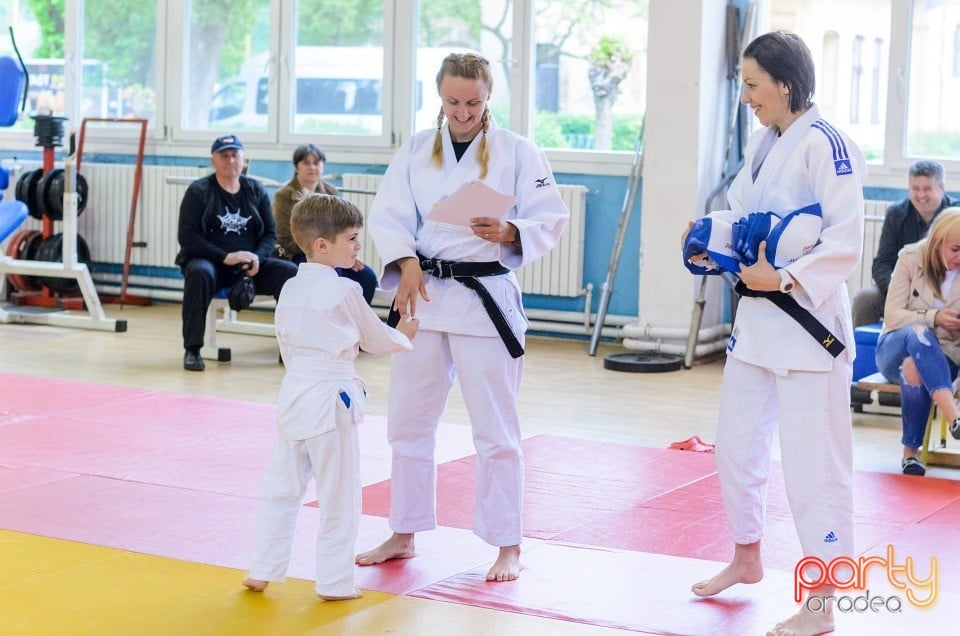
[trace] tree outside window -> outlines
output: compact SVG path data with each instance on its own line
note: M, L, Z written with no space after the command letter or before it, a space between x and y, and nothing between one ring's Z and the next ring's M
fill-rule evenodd
M537 143L546 148L588 149L629 151L634 149L645 109L645 94L648 0L535 0L537 53L535 130L533 135Z

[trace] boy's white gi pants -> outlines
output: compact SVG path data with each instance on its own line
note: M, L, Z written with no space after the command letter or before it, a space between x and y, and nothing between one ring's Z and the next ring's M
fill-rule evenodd
M297 441L278 439L264 480L259 507L255 537L254 560L249 575L253 579L283 582L291 555L298 515L302 507L304 494L311 477L315 478L320 521L316 541L316 593L327 596L349 596L358 592L355 583L355 547L361 512L361 495L357 430L353 412L337 408L337 428L319 436Z

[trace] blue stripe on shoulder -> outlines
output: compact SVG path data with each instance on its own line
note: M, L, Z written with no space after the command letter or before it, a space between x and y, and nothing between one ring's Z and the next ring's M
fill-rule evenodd
M835 161L849 159L849 155L845 143L841 134L834 127L824 120L820 119L810 125L820 131L826 136L830 143L833 151L833 157Z

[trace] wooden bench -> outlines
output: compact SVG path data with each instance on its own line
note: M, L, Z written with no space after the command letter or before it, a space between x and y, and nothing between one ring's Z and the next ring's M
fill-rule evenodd
M947 440L950 436L948 432L948 422L938 414L936 405L932 404L927 420L924 436L923 444L920 450L920 461L926 465L939 465L960 467L960 448L946 448ZM866 391L876 391L882 393L900 393L900 384L888 382L880 372L876 372L857 381L856 388ZM931 439L934 420L940 421L940 436L939 443ZM931 441L935 444L932 448Z

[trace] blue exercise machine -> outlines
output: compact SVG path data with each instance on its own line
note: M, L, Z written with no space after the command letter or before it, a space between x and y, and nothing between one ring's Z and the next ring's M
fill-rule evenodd
M126 321L106 318L86 263L77 259L78 236L76 229L79 201L76 185L76 172L71 155L64 159L64 180L62 214L63 229L61 235L53 236L53 218L43 215L43 240L59 239L60 262L49 260L27 260L16 258L17 254L0 254L0 302L7 299L8 276L35 276L44 281L43 295L38 306L52 308L52 311L20 311L17 306L0 305L0 323L30 323L118 332L126 332ZM26 97L29 84L29 75L17 48L12 27L10 33L17 59L8 56L0 57L0 127L12 127L26 106ZM65 118L39 114L31 116L35 121L34 133L38 138L37 145L43 147L43 174L50 172L54 166L54 150L61 142ZM0 201L0 241L4 241L24 222L29 210L25 202L17 201ZM68 282L74 280L82 296L82 304L75 308L86 308L87 316L62 310L68 308L61 299L50 296L47 286L61 279ZM0 166L0 191L9 185L9 172Z
M27 93L28 73L16 45L11 26L10 33L17 59L7 56L0 57L0 127L10 127L15 123L21 111L25 108ZM26 218L27 206L19 201L3 201L3 191L9 186L9 172L0 165L0 242L4 241Z

